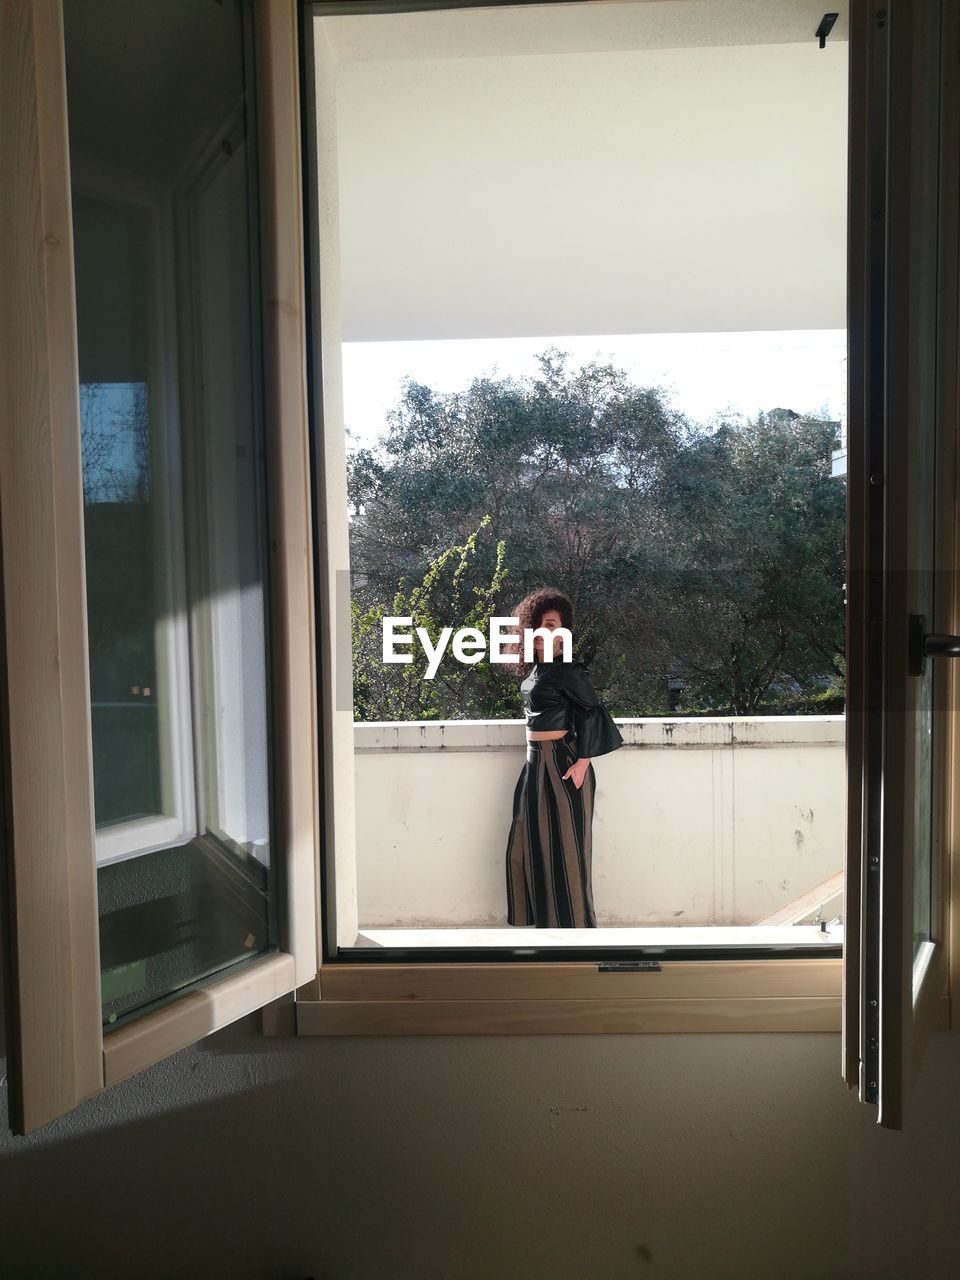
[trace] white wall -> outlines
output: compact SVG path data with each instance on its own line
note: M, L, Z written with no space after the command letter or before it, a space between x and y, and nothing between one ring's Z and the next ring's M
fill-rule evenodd
M70 1119L27 1141L0 1137L0 1204L4 1278L299 1280L522 1280L952 1280L956 1273L956 1204L960 1198L960 1037L935 1037L918 1084L916 1109L904 1134L881 1131L841 1084L839 1034L549 1037L363 1038L322 1041L263 1041L249 1020L84 1104Z
M599 925L753 924L843 868L845 844L845 722L842 716L649 718L619 721L625 745L595 762L597 785L593 830L593 887ZM460 721L355 726L358 903L361 928L505 925L505 850L515 785L525 759L522 721Z
M342 238L343 336L346 341L843 328L845 321L847 86L846 2L824 50L812 37L823 12L807 0L699 0L688 3L539 6L397 15L318 18L334 55Z

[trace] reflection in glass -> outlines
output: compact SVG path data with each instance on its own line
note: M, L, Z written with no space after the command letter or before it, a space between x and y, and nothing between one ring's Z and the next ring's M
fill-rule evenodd
M98 828L134 821L163 812L156 692L154 537L150 522L149 417L145 383L83 383L80 388L89 641L96 816Z
M926 671L918 698L915 725L915 763L917 786L915 797L914 850L914 955L930 939L932 910L931 895L932 831L932 720L934 700L933 685L936 674L936 664L927 658Z
M87 603L104 1021L118 1022L275 945L274 876L270 850L269 654L266 630L265 477L257 359L256 172L250 139L251 75L247 4L172 6L159 0L130 6L119 0L65 0L65 20L77 298ZM134 73L172 43L183 52L173 79Z
M919 23L920 57L926 65L919 81L920 134L924 143L912 151L912 162L917 167L918 213L911 221L912 232L911 259L917 263L913 362L916 369L916 414L913 447L916 470L913 510L914 526L916 611L926 617L926 631L934 630L936 573L936 510L932 497L936 492L936 390L938 246L938 174L939 106L938 41L932 23ZM914 956L931 937L932 906L931 895L933 781L932 752L932 726L937 660L928 658L916 689L914 759Z

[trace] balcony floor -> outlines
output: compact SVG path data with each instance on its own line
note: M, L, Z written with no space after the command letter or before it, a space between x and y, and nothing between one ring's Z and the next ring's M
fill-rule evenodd
M761 948L773 946L834 947L843 941L843 924L835 924L823 930L819 925L796 925L680 927L643 926L633 927L603 927L591 929L490 928L476 927L448 928L362 928L353 947L438 948L617 947L695 947L750 946Z

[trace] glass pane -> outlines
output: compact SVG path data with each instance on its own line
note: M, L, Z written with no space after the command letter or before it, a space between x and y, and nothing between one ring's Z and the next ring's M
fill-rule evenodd
M923 943L930 939L932 906L931 899L932 831L931 822L932 800L932 739L933 683L936 677L936 664L927 658L925 674L922 679L922 689L919 694L915 722L915 741L917 785L915 801L914 908L914 954L916 955ZM926 617L933 617L932 610Z
M270 853L269 655L266 628L265 482L257 334L256 213L248 4L171 6L159 0L131 6L120 0L67 0L64 4L77 295L88 622L104 1022L119 1023L195 983L275 946L274 873ZM175 75L154 74L160 66L177 68Z
M935 510L937 303L938 241L939 42L934 22L917 23L921 67L916 79L919 118L914 136L920 140L913 152L919 196L912 231L911 259L917 263L915 345L912 355L916 371L916 478L912 493L917 597L913 610L926 619L926 631L935 630ZM916 692L914 743L915 786L914 859L914 956L931 936L932 796L932 734L938 659L927 659Z
M149 423L145 382L86 383L80 387L88 603L95 797L97 827L133 821L162 811L154 636L154 540L150 517ZM78 225L89 218L86 229L96 226L97 208L81 195L77 210Z

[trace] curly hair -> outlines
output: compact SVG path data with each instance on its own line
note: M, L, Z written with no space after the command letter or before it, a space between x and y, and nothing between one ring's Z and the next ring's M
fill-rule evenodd
M534 663L525 663L522 659L522 638L525 630L537 628L545 612L555 610L560 614L562 626L572 632L573 624L573 606L571 600L563 591L553 587L541 587L526 595L513 610L511 616L518 617L521 640L520 649L521 660L516 667L516 673L523 679L533 668Z

